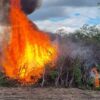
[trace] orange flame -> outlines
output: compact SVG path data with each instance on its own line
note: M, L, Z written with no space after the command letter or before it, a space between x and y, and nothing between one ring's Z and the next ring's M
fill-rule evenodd
M98 69L94 67L93 69L92 67L92 72L94 72L95 76L95 82L94 80L95 87L100 87L99 78L99 74L97 70Z
M23 83L36 83L43 73L44 67L45 69L45 64L52 62L56 57L57 53L56 52L56 48L51 42L49 36L48 36L44 33L38 30L36 26L31 23L21 9L20 4L20 0L11 0L10 18L11 24L11 37L8 45L5 51L5 60L3 63L4 71L7 76L11 78L16 79Z

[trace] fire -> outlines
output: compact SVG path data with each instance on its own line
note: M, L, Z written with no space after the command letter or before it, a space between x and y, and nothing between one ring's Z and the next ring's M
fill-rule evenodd
M95 75L95 79L94 83L95 87L99 87L100 85L99 78L99 74L97 70L98 69L94 67L93 69L92 67L92 71Z
M33 24L31 23L27 17L23 12L21 9L20 4L20 0L11 0L10 16L9 16L11 24L11 35L9 43L5 50L5 59L3 62L4 71L7 76L11 78L16 79L21 82L24 83L36 83L43 73L43 71L45 67L46 64L51 62L55 60L57 54L56 51L56 47L52 44L48 35L43 32L39 31L37 27Z

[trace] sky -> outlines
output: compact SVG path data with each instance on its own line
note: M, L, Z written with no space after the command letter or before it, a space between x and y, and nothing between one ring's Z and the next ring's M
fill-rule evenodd
M42 0L42 2L41 7L36 10L35 12L30 15L29 16L30 19L34 22L35 22L38 27L42 30L50 32L56 32L58 29L63 28L67 30L68 32L72 32L77 29L78 29L84 25L84 24L93 25L99 25L100 23L100 6L96 5L100 2L100 0Z

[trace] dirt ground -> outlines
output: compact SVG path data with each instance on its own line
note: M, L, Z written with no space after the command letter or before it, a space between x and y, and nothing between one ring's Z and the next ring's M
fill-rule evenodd
M0 100L100 100L100 91L94 91L86 90L82 90L74 88L66 89L68 88L27 88L29 87L25 88L27 87L17 88L7 88L1 87L0 90Z

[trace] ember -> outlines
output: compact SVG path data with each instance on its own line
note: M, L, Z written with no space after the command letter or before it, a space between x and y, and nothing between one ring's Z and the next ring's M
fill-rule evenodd
M4 52L5 58L3 62L4 71L7 76L11 78L16 79L22 83L24 84L31 83L36 83L43 73L44 67L45 69L45 64L49 63L55 60L57 54L56 52L56 48L51 42L48 35L43 32L39 31L34 24L32 24L24 13L21 9L20 4L20 0L11 0L10 16L9 16L11 24L11 35L9 43Z

